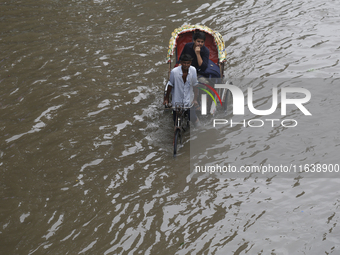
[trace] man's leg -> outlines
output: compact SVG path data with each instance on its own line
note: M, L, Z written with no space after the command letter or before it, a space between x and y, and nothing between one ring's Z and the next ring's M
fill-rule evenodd
M174 126L176 126L176 122L177 120L176 115L176 111L173 110L173 118Z
M197 126L201 125L200 124L200 122L196 114L195 107L191 107L189 111L188 112L188 116L189 120Z

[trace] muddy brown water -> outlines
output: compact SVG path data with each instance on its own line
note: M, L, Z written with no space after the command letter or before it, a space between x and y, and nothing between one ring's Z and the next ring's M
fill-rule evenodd
M245 162L300 155L301 163L312 163L324 159L324 163L338 163L339 137L339 59L340 53L339 14L340 8L337 1L224 1L77 1L1 1L0 6L0 87L1 130L0 135L0 201L0 254L232 254L274 254L278 255L305 254L339 254L339 178L307 178L303 176L292 178L194 178L189 170L190 152L190 139L186 139L175 160L172 156L172 137L171 116L162 111L162 92L168 69L165 59L171 31L184 24L204 24L220 32L225 40L227 53L226 75L231 78L330 78L335 80L333 87L313 88L312 94L320 96L320 106L329 104L329 112L313 111L323 117L323 123L327 129L311 123L308 131L312 135L292 143L286 142L288 131L277 129L266 136L250 132L232 132L234 141L249 141L233 146L227 143L226 152L231 160L241 159ZM223 147L229 133L223 141L217 139L210 148ZM203 122L207 130L209 122ZM298 135L304 131L297 129Z

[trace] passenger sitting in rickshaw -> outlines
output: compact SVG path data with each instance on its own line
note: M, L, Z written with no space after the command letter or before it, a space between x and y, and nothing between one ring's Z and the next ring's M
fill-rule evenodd
M204 44L206 37L204 32L200 31L196 32L195 31L193 38L194 42L187 43L184 47L183 52L182 50L181 56L185 54L189 54L193 59L191 65L195 67L198 74L203 76L207 78L220 78L220 70L218 66L212 61L209 58L209 50Z
M198 106L197 98L198 94L197 81L197 76L195 67L191 66L192 62L192 57L187 54L183 54L180 58L181 65L172 69L169 80L166 95L165 95L163 104L168 106L169 100L169 96L172 92L172 105L176 107L176 104L183 104L187 109L188 117L196 126L200 126L199 120L194 109L195 106ZM173 119L175 124L176 118L176 113L177 112L173 111Z

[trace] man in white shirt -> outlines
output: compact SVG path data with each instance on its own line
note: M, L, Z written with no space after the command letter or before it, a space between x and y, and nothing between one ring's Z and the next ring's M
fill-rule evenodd
M187 54L182 54L180 61L181 65L173 69L170 74L170 79L168 83L168 87L166 95L165 95L163 104L167 105L169 102L169 97L170 91L172 94L172 105L175 106L177 102L177 104L182 104L186 107L192 108L188 112L189 120L190 120L197 125L199 125L199 121L196 115L195 111L194 106L198 106L197 98L198 94L198 90L196 86L198 83L197 79L197 75L195 67L191 66L192 57ZM176 118L174 111L174 122Z

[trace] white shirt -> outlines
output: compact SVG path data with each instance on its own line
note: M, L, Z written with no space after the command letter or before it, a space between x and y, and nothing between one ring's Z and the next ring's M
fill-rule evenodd
M197 79L197 75L195 67L191 66L189 68L188 73L185 84L182 77L183 73L182 68L182 66L178 66L171 71L170 76L170 81L169 79L168 85L172 86L172 105L175 106L177 102L178 103L184 103L185 108L186 107L190 107L194 99L194 96L193 87L197 85L198 83Z

